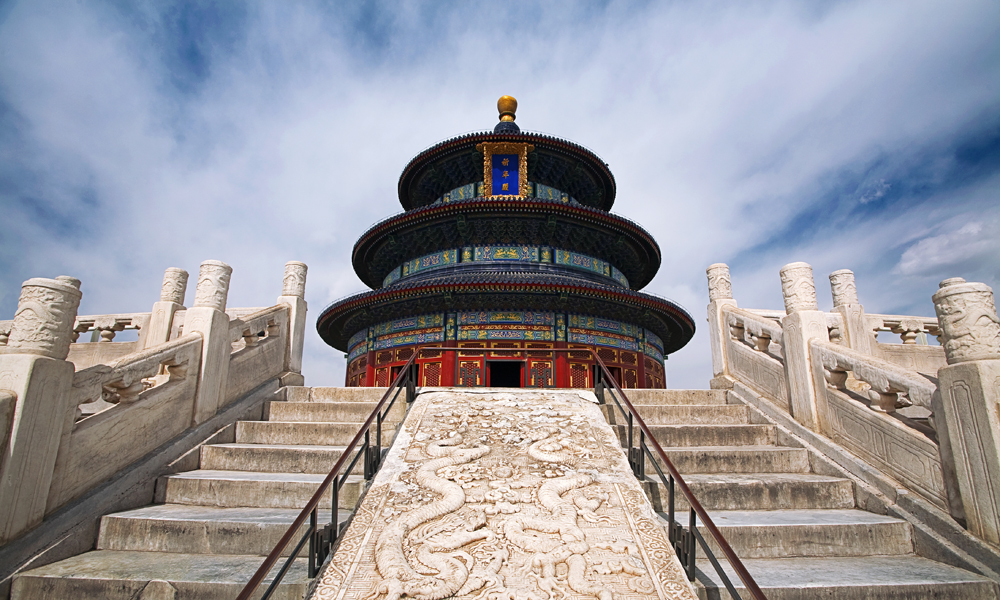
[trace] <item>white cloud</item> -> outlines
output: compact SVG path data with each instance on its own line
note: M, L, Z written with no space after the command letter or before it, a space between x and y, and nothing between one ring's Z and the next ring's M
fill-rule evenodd
M1000 97L1000 66L982 57L996 54L999 20L994 2L969 2L943 9L934 2L836 3L817 10L790 3L633 5L613 2L605 10L553 5L521 6L515 20L503 21L496 5L402 6L382 12L384 35L374 40L351 30L349 10L328 11L303 3L292 9L251 5L231 44L205 44L207 75L189 90L175 89L162 29L167 9L145 4L141 17L125 17L100 3L59 6L35 2L17 4L0 27L0 93L22 142L0 142L0 150L14 155L17 172L5 174L0 200L7 223L0 242L0 308L12 314L18 282L30 276L74 275L84 280L83 313L149 310L165 267L178 265L193 272L204 258L224 259L235 267L231 305L262 305L278 296L283 262L301 259L309 264L310 322L328 302L363 288L349 262L354 241L372 223L400 211L395 188L400 170L417 151L445 137L493 126L495 98L507 92L520 100L518 123L525 129L545 131L589 146L609 162L620 186L615 211L646 226L663 248L663 268L648 290L683 303L701 329L694 342L668 362L672 386L705 387L711 374L704 330L705 265L753 256L753 269L733 270L734 286L742 306L781 307L777 268L795 260L813 260L818 274L846 266L859 271L859 287L882 305L907 305L903 294L928 297L933 273L903 267L911 263L947 267L946 255L991 256L961 245L961 215L978 212L990 199L970 196L953 206L878 213L876 222L841 220L846 229L831 231L822 217L806 224L801 240L771 239L822 198L839 172L927 145L943 144L995 108ZM306 347L306 382L333 386L343 382L343 358L312 335ZM856 192L871 206L898 189L894 179ZM9 193L30 190L38 210L17 204ZM897 262L906 286L893 285L887 274ZM978 233L988 246L989 226Z

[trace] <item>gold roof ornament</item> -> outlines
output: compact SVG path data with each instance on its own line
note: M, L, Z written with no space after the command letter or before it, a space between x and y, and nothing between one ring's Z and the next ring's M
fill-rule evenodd
M497 102L497 109L498 107L500 121L505 122L513 122L516 118L515 114L517 109L517 101L513 96L505 95L499 98Z

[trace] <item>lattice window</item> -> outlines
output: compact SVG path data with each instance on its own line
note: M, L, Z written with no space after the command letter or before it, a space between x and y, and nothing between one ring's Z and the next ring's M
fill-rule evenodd
M590 352L570 352L569 354L571 359L586 360L591 359L592 357Z
M599 348L597 352L598 356L605 362L617 362L617 353L615 350L606 348Z
M367 356L363 356L359 359L358 364L359 370L361 369L365 369L367 366Z
M388 387L389 383L389 376L390 370L387 368L376 369L375 378L377 387Z
M421 350L418 355L418 359L425 359L440 358L444 351L436 350Z
M460 348L484 348L487 346L483 343L459 343ZM478 352L474 353L470 352L460 352L459 355L462 356L480 356L483 354Z
M638 387L637 382L637 371L629 369L625 369L623 379L624 377L624 387L627 388L633 388L633 389Z
M550 358L553 353L546 351L530 351L526 354L531 358Z
M393 355L392 351L380 351L376 356L376 365L382 365L390 363L393 359Z
M423 381L422 385L427 386L439 386L441 382L441 363L425 363L423 366Z
M622 364L632 365L636 365L637 363L636 355L634 353L621 351L619 354L619 359Z
M551 344L543 343L532 343L530 342L526 344L527 349L528 348L551 348Z
M458 386L472 387L481 385L482 377L482 368L478 361L460 361L459 368Z
M398 350L397 351L397 361L407 361L413 355L414 351L412 348L403 348Z
M575 388L587 388L591 387L589 383L589 368L585 365L572 363L569 365L570 377L570 387Z
M548 387L552 385L552 366L551 362L535 361L532 365L529 374L529 387Z

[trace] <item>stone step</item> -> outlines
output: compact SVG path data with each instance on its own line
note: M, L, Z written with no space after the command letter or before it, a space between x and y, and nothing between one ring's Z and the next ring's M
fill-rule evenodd
M711 446L665 447L664 452L683 476L691 474L727 473L808 473L810 469L808 454L806 449L776 446L752 446ZM654 470L647 460L647 474L654 474Z
M723 390L638 389L623 390L632 404L637 406L643 405L727 405L727 392Z
M995 582L967 571L913 555L896 556L836 557L771 559L748 559L742 562L769 600L799 600L806 599L841 600L912 600L937 599L960 600L993 600L997 599ZM696 582L700 596L709 600L730 599L729 595L712 565L706 559L696 562ZM722 565L738 592L744 592L744 586L726 560L720 560Z
M200 468L212 470L249 471L259 472L327 474L333 468L343 452L344 446L324 446L232 443L202 446ZM351 473L363 474L363 458L360 458ZM352 454L352 461L357 448Z
M299 513L301 509L247 508L224 508L170 504L146 506L142 508L109 515L102 517L97 545L97 550L107 550L218 555L248 555L267 556L277 544ZM308 528L308 521L282 553L287 556ZM329 522L329 510L319 511L318 518L321 525ZM338 522L343 523L351 516L351 511L339 510Z
M272 402L270 406L269 421L300 422L364 423L378 404L373 402ZM398 423L405 417L406 403L398 399L391 407L387 416L387 420Z
M241 421L237 423L235 443L256 444L347 446L357 434L360 428L358 423L321 423L299 422ZM382 432L382 445L387 448L390 444L395 433L395 425L384 424ZM375 440L375 426L372 424L370 438L373 443Z
M739 510L832 509L851 509L855 507L854 490L851 480L808 473L759 473L755 474L695 474L682 476L703 507L708 511ZM657 511L667 513L668 491L658 478L647 472L647 493ZM687 499L677 490L676 495L676 511L688 510Z
M263 558L256 556L216 555L207 560L205 555L193 554L99 550L86 553L20 574L13 581L11 599L15 600L99 598L105 600L134 600L138 598L183 598L187 600L216 600L220 598L235 598L260 566ZM298 600L304 597L309 583L306 559L296 559L272 597L287 600ZM279 564L270 573L276 573Z
M663 447L722 446L751 446L772 445L776 444L776 431L774 425L648 425L658 443ZM618 428L625 428L619 424ZM638 435L637 429L634 435Z
M711 511L710 517L740 559L837 556L900 555L913 553L912 527L906 521L855 509L836 509L830 510L726 511ZM718 544L703 525L699 522L699 529L718 559L722 557ZM686 527L688 516L685 512L679 520Z
M385 394L388 388L342 387L306 387L288 387L286 393L286 401L291 402L365 402L376 403L380 401ZM405 390L400 392L400 396L397 402L405 399Z
M729 424L749 424L749 408L745 405L683 405L677 406L663 405L636 405L639 415L648 425L714 424L718 425ZM621 423L623 418L627 420L618 409L609 405L603 405L602 409L607 419L609 414L613 415L614 420L609 422Z
M157 485L164 486L163 499L164 503L224 507L285 508L302 510L325 478L324 474L285 473L266 473L201 469L163 477ZM339 509L353 509L366 483L362 476L350 475L339 494ZM331 505L331 493L329 489L320 503L321 508L329 509Z

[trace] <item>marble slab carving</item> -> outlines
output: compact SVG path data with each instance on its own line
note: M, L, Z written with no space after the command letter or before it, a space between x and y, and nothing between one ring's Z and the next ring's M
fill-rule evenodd
M375 600L464 598L477 600L620 599L691 599L695 597L644 493L632 474L616 437L586 393L562 391L484 392L427 391L420 395L330 563L322 574L313 598Z

